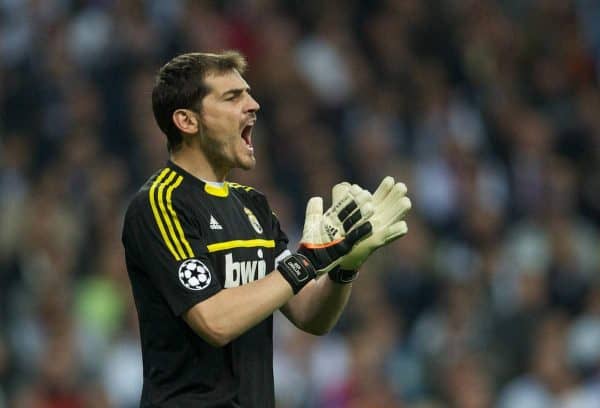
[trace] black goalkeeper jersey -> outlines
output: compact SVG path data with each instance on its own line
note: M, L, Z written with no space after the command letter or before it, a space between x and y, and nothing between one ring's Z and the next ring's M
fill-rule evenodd
M271 210L264 195L251 188L231 183L216 187L199 180L171 162L150 178L133 199L126 213L122 238L125 250L127 267L140 324L144 382L140 407L274 407L272 324L271 316L222 348L213 347L196 334L182 318L182 314L194 305L227 288L238 286L262 278L273 270L277 258L285 255L288 240Z

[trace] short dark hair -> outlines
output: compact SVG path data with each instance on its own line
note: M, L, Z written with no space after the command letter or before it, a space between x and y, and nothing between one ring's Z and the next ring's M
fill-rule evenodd
M226 72L232 70L237 70L240 74L244 73L247 64L243 55L236 51L230 50L218 54L206 53L188 53L177 56L165 64L158 72L152 94L152 104L155 120L162 131L167 137L167 145L169 152L175 151L181 146L182 136L172 119L173 112L178 109L199 109L202 100L210 90L203 80L210 74Z

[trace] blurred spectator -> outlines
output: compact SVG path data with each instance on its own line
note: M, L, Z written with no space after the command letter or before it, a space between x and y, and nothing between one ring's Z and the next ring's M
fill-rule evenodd
M567 363L565 349L566 320L560 315L551 315L538 324L536 333L529 345L529 368L528 372L514 379L499 393L499 408L518 407L535 407L563 406L562 402L568 399L576 384L576 378Z

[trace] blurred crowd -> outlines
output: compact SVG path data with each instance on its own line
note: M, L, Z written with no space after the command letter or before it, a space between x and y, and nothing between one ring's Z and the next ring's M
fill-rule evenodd
M120 244L121 217L131 195L167 159L166 140L154 123L150 100L155 72L178 52L238 49L249 58L248 82L262 107L254 137L259 165L251 172L234 172L231 179L265 192L295 246L302 228L304 205L311 195L329 196L332 184L347 179L373 190L385 174L406 182L413 202L408 235L375 255L362 269L347 310L333 332L321 338L303 334L276 314L275 382L279 408L453 407L458 408L598 408L600 403L600 4L595 0L338 0L334 1L250 0L231 1L91 0L0 0L0 408L137 407L142 379L137 321Z

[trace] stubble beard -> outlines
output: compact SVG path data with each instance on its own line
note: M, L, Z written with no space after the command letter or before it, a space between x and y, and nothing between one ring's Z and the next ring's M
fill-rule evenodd
M202 150L208 162L212 168L220 172L223 171L226 175L235 165L226 157L226 145L223 140L213 137L205 127L201 126L200 130L197 136L197 139Z
M228 149L227 142L211 135L208 129L202 125L197 136L200 146L207 160L213 169L222 174L228 174L231 169L238 168L246 171L255 168L256 160L253 154L249 164L246 160L238 160L234 153L234 157L229 157L227 149Z

